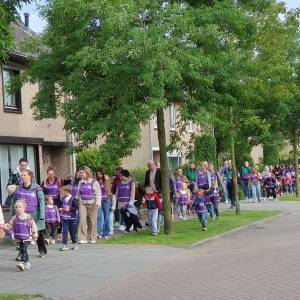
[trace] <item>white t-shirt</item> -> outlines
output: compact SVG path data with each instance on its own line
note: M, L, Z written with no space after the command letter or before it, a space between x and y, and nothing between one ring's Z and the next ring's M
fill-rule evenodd
M158 191L156 190L155 181L156 170L150 170L150 185L152 188L154 192Z

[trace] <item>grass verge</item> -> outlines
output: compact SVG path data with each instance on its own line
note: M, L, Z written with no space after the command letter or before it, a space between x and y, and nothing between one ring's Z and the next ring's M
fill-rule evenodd
M185 221L179 221L174 223L176 233L172 235L167 235L163 233L163 227L161 233L157 236L152 236L147 229L141 232L120 235L100 243L109 244L156 244L167 245L190 244L231 230L238 227L249 224L279 214L281 211L242 211L240 215L236 215L234 211L224 211L219 219L214 221L209 220L208 231L204 232L201 230L198 218L192 219Z
M37 295L25 295L9 294L0 294L0 299L3 300L28 300L41 299L42 297L43 296Z
M280 201L300 201L300 200L299 196L297 199L297 196L294 194L288 194L290 195L285 195L278 198Z

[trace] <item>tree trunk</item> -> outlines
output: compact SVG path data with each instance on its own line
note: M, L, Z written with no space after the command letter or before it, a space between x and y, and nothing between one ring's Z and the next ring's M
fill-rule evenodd
M235 140L234 138L235 134L234 121L233 114L233 110L231 106L230 109L230 126L231 130L230 141L230 148L232 165L233 175L233 179L234 191L236 203L236 213L239 214L240 212L240 205L238 195L238 187L237 172L235 158L235 146L234 144Z
M293 146L294 164L295 168L296 184L296 197L299 197L299 177L298 160L298 149L297 144L298 146L297 140L298 142L297 135L297 131L295 130L293 134Z
M160 154L160 164L162 176L162 194L164 210L164 230L166 234L170 234L174 233L174 228L172 220L172 214L170 196L169 177L168 173L169 173L167 156L166 143L165 125L164 118L164 109L157 109L157 123L158 135Z

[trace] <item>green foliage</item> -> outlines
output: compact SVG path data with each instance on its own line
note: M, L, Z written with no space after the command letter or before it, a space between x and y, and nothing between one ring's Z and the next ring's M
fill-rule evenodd
M0 62L4 61L8 56L10 50L13 44L13 37L10 25L12 22L16 22L18 20L18 16L17 9L21 7L22 4L30 3L32 1L28 0L1 0L0 3Z
M263 149L263 154L264 164L267 165L274 165L279 162L279 154L280 150L278 145L273 143L274 144L264 144Z
M207 161L211 163L216 163L216 142L214 137L210 135L203 135L195 138L194 143L194 147L193 156L196 162L198 163L202 161Z
M238 139L235 144L236 160L236 164L237 168L238 168L243 165L245 161L247 161L251 164L249 165L253 165L253 160L251 156L251 148L247 142L247 140Z
M201 240L203 240L231 230L260 220L266 218L274 216L280 213L279 211L244 211L239 215L235 215L234 211L225 211L221 213L221 218L213 222L209 222L208 227L208 231L206 232L201 231L199 221L197 218L185 221L179 221L174 223L176 234L172 235L166 235L162 233L154 237L150 234L149 230L145 230L139 233L131 233L127 235L122 235L114 237L104 242L106 244L163 244L167 245L186 244L191 244Z
M134 169L130 171L133 176L134 176L135 180L141 184L142 187L144 184L145 174L147 170L146 168L137 168L135 169Z
M76 158L78 167L85 166L87 166L91 168L94 173L97 169L102 168L103 168L105 172L109 175L113 175L116 167L120 165L121 161L115 157L114 157L102 147L98 147L100 148L89 148L78 153Z

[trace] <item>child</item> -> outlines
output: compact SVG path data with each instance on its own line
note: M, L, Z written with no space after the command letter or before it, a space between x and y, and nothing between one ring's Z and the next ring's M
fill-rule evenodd
M54 205L54 201L52 196L47 196L46 199L45 215L46 229L46 237L45 241L48 246L50 244L55 245L57 226L57 224L60 223L60 217L58 209L56 205Z
M61 214L62 226L63 242L63 246L59 249L62 251L70 250L67 245L68 237L69 232L72 242L73 246L72 245L72 250L78 250L77 241L77 228L76 217L79 205L78 199L71 195L72 189L70 185L62 186L61 190L62 206L59 210Z
M14 236L15 240L19 241L20 248L21 260L17 265L17 268L21 271L30 270L30 266L28 254L27 249L29 244L32 240L36 241L38 236L38 232L36 224L30 215L25 212L26 206L26 199L21 199L16 201L15 206L15 214L6 226L6 229L11 230Z
M218 206L221 198L219 192L218 188L218 184L215 182L213 182L212 185L212 189L211 189L209 197L212 205L212 207L211 209L213 213L213 217L211 214L211 211L210 214L213 220L214 219L215 219L214 215L215 216L218 218L219 218L219 208Z
M140 231L137 229L142 229L142 226L139 220L138 211L142 203L141 201L136 201L132 202L129 202L128 204L122 211L125 222L126 228L126 232L130 232L130 229L133 225L133 230L137 232Z
M187 205L189 201L190 197L190 191L188 188L188 184L184 182L183 181L182 186L178 193L178 206L179 218L183 218L183 220L186 220L187 210Z
M157 229L158 221L158 212L161 207L161 203L157 193L154 192L152 187L148 185L145 189L145 193L144 200L146 207L147 205L148 221L149 227L151 228L152 234L153 235L157 235L158 233L158 227Z
M207 209L205 204L207 200L204 194L205 190L200 188L201 189L198 189L195 196L193 200L193 207L195 208L195 212L197 213L199 220L202 226L202 230L207 232L208 214Z

